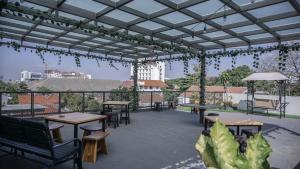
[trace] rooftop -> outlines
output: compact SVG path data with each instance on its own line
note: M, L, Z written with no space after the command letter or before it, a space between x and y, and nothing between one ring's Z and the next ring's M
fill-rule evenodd
M91 79L77 79L57 78L48 78L50 79L45 79L40 81L30 82L28 85L30 90L36 90L40 87L45 87L53 91L65 91L69 90L74 91L110 91L110 90L118 88L121 84L122 82L118 80L111 80Z

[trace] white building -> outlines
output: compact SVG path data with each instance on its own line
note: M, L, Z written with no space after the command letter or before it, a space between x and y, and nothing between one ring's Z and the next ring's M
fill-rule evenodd
M163 62L158 62L156 63L152 63L144 65L139 65L138 70L138 76L137 74L138 80L159 80L164 82L165 80L165 63ZM131 66L131 77L133 77L133 66Z
M21 74L21 82L28 81L39 80L43 79L43 77L42 73L36 72L22 71Z
M46 78L65 78L82 79L92 79L92 76L90 74L86 74L82 72L73 72L75 71L68 72L64 72L57 70L45 70L44 74Z

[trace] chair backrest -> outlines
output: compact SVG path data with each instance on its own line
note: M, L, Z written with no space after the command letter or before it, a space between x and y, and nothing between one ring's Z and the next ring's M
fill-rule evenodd
M0 137L2 137L13 141L22 142L24 141L24 131L21 122L22 120L20 119L7 116L0 116Z
M53 145L53 141L50 133L48 125L46 123L30 120L22 120L22 124L24 129L25 139L26 143L33 146L40 148L51 150L52 150Z

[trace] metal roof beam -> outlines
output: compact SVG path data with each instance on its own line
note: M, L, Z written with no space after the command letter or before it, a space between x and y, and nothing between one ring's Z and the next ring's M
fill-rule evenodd
M300 14L300 6L297 2L296 0L289 0L290 3L296 11Z
M35 24L23 35L22 39L23 39L33 31L34 31L39 24L43 21L43 19L39 19L39 22ZM57 8L58 8L67 0L62 0L58 2L57 3ZM48 12L53 13L55 10L56 9L49 9ZM24 0L26 1L28 0Z
M272 32L269 27L264 24L265 23L261 23L257 22L257 18L256 18L248 12L246 11L241 11L240 7L235 3L231 0L219 0L231 8L236 11L240 14L242 15L255 24L260 27L264 30L269 33L280 42L281 41L280 39L280 35L275 32Z

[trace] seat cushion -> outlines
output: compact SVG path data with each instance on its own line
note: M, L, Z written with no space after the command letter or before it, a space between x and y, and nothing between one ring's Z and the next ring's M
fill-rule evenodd
M78 149L78 145L76 146L72 143L62 146L59 147L54 149L54 153L55 159L60 159L66 157L67 157L74 154L77 150Z
M101 132L103 131L99 132L86 136L83 137L83 140L93 140L97 141L103 139L110 134L108 133L110 132Z

